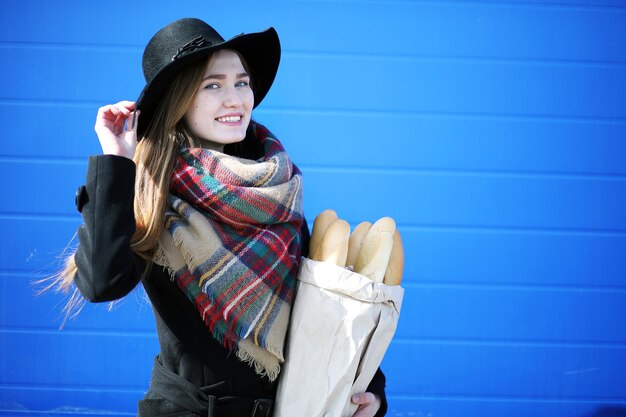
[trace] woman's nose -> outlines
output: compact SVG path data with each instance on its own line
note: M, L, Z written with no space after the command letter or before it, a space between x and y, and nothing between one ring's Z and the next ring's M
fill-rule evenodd
M227 107L232 107L241 106L243 102L243 100L240 93L238 92L236 88L230 88L225 92L224 101L224 105Z

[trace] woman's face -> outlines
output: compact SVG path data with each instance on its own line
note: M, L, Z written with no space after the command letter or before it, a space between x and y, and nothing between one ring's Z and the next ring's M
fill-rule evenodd
M189 108L184 117L188 127L202 142L201 146L222 152L225 144L235 143L243 140L250 121L254 100L254 96L250 84L250 76L244 68L238 55L230 50L218 50L212 54L207 64L202 81Z

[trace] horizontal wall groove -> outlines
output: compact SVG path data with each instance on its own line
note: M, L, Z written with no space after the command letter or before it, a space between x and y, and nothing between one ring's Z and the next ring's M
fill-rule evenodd
M35 296L44 295L38 293L38 289L41 284L38 282L43 278L47 278L47 276L44 277L36 275L38 271L22 271L10 270L3 267L0 271L0 276L10 277L15 278L22 278L24 279L33 278L34 280L32 284L33 286L33 295ZM60 262L63 260L59 258L54 260ZM59 291L53 290L54 293Z
M560 404L565 403L579 404L596 403L604 405L609 404L617 404L621 405L626 404L626 397L587 397L547 396L543 395L523 396L515 396L463 395L443 394L439 395L435 394L427 395L411 395L395 394L389 390L387 397L390 402L394 400L426 401L439 400L449 401L502 402L546 403L556 403Z
M118 52L136 52L142 55L145 45L103 44L84 43L74 42L43 42L21 41L0 41L0 48L18 48L44 50L60 50L83 51L96 51L101 52L105 51Z
M535 283L527 283L520 282L501 284L499 283L495 284L485 281L462 282L454 281L436 281L430 280L428 281L408 282L403 284L403 288L409 288L414 290L425 289L440 289L444 290L451 289L455 290L460 289L477 290L475 289L502 291L547 291L570 292L578 293L582 292L607 293L626 293L626 285L569 285L565 284L557 285L553 284L539 285ZM34 295L39 296L38 290L40 285L39 280L43 279L41 271L38 276L36 271L31 272L25 271L17 271L5 269L0 269L0 276L28 279L34 279L33 286Z
M618 229L598 229L543 227L521 227L490 225L434 224L397 223L398 228L405 231L418 232L428 231L443 232L460 232L522 234L563 235L591 236L608 237L626 237L626 230ZM39 221L72 222L81 220L81 213L71 214L41 213L18 213L8 212L4 213L0 212L0 220ZM360 222L347 219L354 226Z
M4 275L6 280L10 278L26 279L30 279L33 291L33 298L35 299L40 296L44 296L51 293L59 294L64 297L69 295L55 289L46 289L49 283L47 280L53 277L54 274L63 268L62 260L56 253L56 254L50 256L51 262L46 266L39 266L32 270L18 270L6 268L0 269L0 275Z
M592 341L579 340L575 341L522 339L486 338L422 338L418 337L412 338L406 338L394 337L392 343L408 345L439 345L460 346L503 347L554 348L552 349L574 348L597 349L609 349L626 350L626 339L622 342L614 342ZM400 317L400 326L402 321Z
M70 165L87 166L88 158L88 154L84 157L61 157L57 156L51 157L29 156L18 156L0 155L0 163L26 163L45 164L66 165Z
M558 292L591 293L623 293L626 297L626 285L622 286L609 286L569 285L556 285L552 284L544 285L518 283L508 284L493 284L485 282L465 282L461 283L449 282L438 282L428 281L426 282L414 282L403 284L403 288L410 288L414 290L427 289L440 289L445 290L449 289L456 290L462 289L473 290L516 291Z
M80 100L70 100L65 98L61 99L45 99L13 98L4 98L0 97L0 105L9 106L26 106L53 107L68 107L87 108L96 110L101 106L108 104L100 101ZM93 118L95 119L97 112L94 112Z
M63 260L60 254L62 254L63 248L60 248L59 253L51 254L49 258L51 262L45 266L39 266L35 269L31 270L20 270L5 268L0 269L0 275L4 275L6 277L25 279L32 279L33 297L43 296L50 293L54 293L69 297L69 295L55 289L44 290L48 283L48 279L52 278L53 274L57 272L63 268Z
M525 121L532 122L539 121L577 123L595 124L599 123L612 125L617 124L626 126L626 117L592 117L560 115L524 114L515 114L484 112L422 111L398 111L371 109L313 108L291 107L284 107L268 105L262 105L257 109L255 114L270 113L280 115L290 115L288 114L319 116L333 115L338 116L412 118L420 117L435 118L442 120L453 119L457 120L500 121ZM87 100L51 99L39 99L8 97L0 97L0 105L42 106L75 107L94 109L94 120L98 107L109 104L103 101Z
M81 220L81 215L77 210L75 214L68 214L46 213L24 213L0 212L0 220L7 220L14 221L12 220L25 221L44 221L63 222ZM69 195L68 198L73 196Z
M484 233L522 234L545 235L572 235L579 236L616 237L621 238L626 237L626 230L616 229L580 229L576 228L524 227L501 226L479 225L457 225L435 224L419 224L397 223L398 228L405 231L420 232L426 231L445 232L461 232Z
M344 116L387 117L405 117L409 118L420 117L437 118L443 120L451 118L463 120L474 120L489 121L493 120L504 121L525 121L530 122L541 121L562 122L585 123L604 123L626 125L626 117L592 117L560 115L522 114L513 114L486 112L464 112L442 111L405 111L369 109L361 109L355 110L351 109L331 108L305 108L270 106L260 108L258 111L270 111L276 114L307 114L319 116L330 115Z
M558 58L550 59L531 57L512 57L469 55L412 55L369 53L356 53L344 51L337 51L325 52L288 50L283 52L283 56L296 58L335 59L344 59L374 61L405 62L432 62L458 64L480 63L499 65L544 66L595 68L615 68L626 69L626 61L607 61L572 59L560 59Z
M70 329L66 328L62 329L54 328L38 328L10 327L4 326L0 328L0 334L4 334L8 335L12 334L31 335L50 335L62 337L67 336L85 336L113 338L118 337L125 337L149 339L156 339L157 336L154 330L149 331L130 329L126 332L115 330L78 329ZM71 317L67 323L71 323L73 319ZM150 308L149 307L146 300L146 308Z
M620 182L626 180L626 173L607 173L564 171L527 170L477 169L442 168L422 167L390 167L357 165L339 166L341 165L297 164L301 169L312 172L329 172L361 174L392 174L396 175L417 174L443 176L488 177L516 178L533 179L571 180L616 181ZM86 156L76 157L65 157L57 156L53 157L0 155L0 163L24 163L41 164L87 166L88 158L93 155L84 154Z
M0 389L21 390L38 390L61 391L67 391L87 393L94 392L121 393L140 394L142 397L145 392L146 388L142 386L141 387L131 386L124 386L116 385L112 387L95 386L87 386L84 384L44 384L38 383L26 384L22 383L16 384L4 383L0 383Z
M598 11L613 10L626 12L626 6L616 6L613 2L603 4L600 2L592 4L572 2L564 3L549 1L538 1L530 3L521 1L517 3L509 1L487 0L483 1L475 0L438 0L436 1L430 0L336 0L300 0L300 2L319 3L369 4L394 5L400 4L405 5L422 4L438 6L445 5L476 7L492 6L510 8L537 9L551 9L568 10L591 11Z
M626 173L606 173L566 171L522 170L480 169L441 168L423 167L392 167L356 165L341 166L337 165L325 165L317 164L313 165L303 164L297 164L301 169L313 172L332 172L362 174L401 174L418 174L443 176L450 175L470 177L492 177L538 179L560 179L569 180L573 179L586 180L621 181L626 180ZM23 163L82 166L87 167L89 157L94 155L85 154L85 156L77 157L64 157L60 156L48 157L21 155L17 156L7 155L0 155L0 163Z
M626 68L626 61L619 60L611 61L602 60L562 59L556 58L552 59L533 57L517 57L469 55L395 54L373 53L358 53L347 51L331 51L323 52L319 51L297 50L284 48L281 55L286 58L345 59L386 61L395 62L448 62L456 64L469 63L480 63L543 66L560 66L594 68ZM62 50L92 52L112 52L135 53L139 55L143 52L143 46L100 44L92 44L48 42L0 42L0 48L11 49Z
M436 169L430 168L416 168L361 166L355 165L343 166L314 164L316 165L298 164L300 169L312 172L335 172L343 174L349 173L358 174L392 174L396 175L417 174L440 176L486 177L518 178L531 179L582 180L621 181L626 181L626 174L588 173L539 171L505 170L487 169L482 170L478 169L465 169L443 168Z
M454 281L435 281L431 279L427 281L409 282L402 284L403 288L415 290L431 289L442 290L475 290L512 291L562 292L585 293L626 293L626 285L581 285L553 284L539 285L535 283L525 283L521 282L496 284L485 281L466 281L462 282ZM0 269L0 276L24 279L33 279L33 296L42 296L39 291L45 284L38 281L48 277L43 272L37 271L19 271L4 269ZM59 258L58 262L62 262Z
M105 417L110 416L114 417L125 416L136 416L137 412L115 411L104 410L99 408L95 409L80 407L62 407L49 410L36 410L26 409L21 406L17 409L5 408L1 409L6 413L11 413L8 415L21 414L25 416L31 416L52 417L57 416L61 417L84 416L92 416Z

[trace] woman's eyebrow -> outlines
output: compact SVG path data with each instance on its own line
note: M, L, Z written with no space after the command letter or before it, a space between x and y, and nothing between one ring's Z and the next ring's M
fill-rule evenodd
M215 79L222 80L227 78L227 75L223 74L211 74L204 77L203 80L210 79ZM249 74L246 72L235 75L237 76L235 77L238 78L242 78L249 77Z

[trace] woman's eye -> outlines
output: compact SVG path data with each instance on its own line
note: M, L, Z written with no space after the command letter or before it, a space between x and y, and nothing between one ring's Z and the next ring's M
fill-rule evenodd
M246 81L239 81L235 84L237 88L238 87L245 87L249 86L249 83Z
M205 86L205 89L215 89L219 88L219 84L217 83L210 83Z

